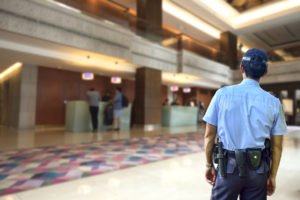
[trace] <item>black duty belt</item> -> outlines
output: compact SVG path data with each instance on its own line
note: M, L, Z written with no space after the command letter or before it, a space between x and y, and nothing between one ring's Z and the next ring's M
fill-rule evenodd
M250 148L248 149L238 150L234 151L224 150L225 154L227 154L228 157L233 158L237 161L236 162L238 169L239 175L240 177L244 177L247 176L247 171L248 167L249 167L255 170L259 168L261 165L262 160L265 156L264 155L264 150L263 150L259 148Z
M224 149L223 148L223 143L219 141L218 142L214 147L213 154L213 159L216 164L218 164L219 171L221 175L222 176L226 176L226 169L227 163L229 158L233 158L237 161L236 162L239 172L239 176L243 177L247 176L247 172L248 168L256 170L261 166L262 160L268 161L267 162L267 164L270 164L271 157L271 142L268 138L265 141L265 149L255 148L251 148L239 150L232 151Z

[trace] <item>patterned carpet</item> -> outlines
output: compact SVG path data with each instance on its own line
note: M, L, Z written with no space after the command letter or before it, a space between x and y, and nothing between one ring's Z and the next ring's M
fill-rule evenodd
M64 182L90 176L140 165L201 151L203 147L203 135L195 133L190 133L173 136L147 137L141 138L134 138L126 140L118 140L106 142L91 143L87 143L75 145L57 146L53 147L33 148L0 152L0 196Z

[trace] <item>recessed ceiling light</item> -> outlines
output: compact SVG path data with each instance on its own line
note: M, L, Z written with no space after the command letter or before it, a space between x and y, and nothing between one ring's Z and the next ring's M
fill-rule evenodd
M94 80L94 73L89 72L85 72L83 73L82 74L82 79L84 80L91 81L89 80Z
M179 89L179 87L175 85L173 86L171 86L170 89L172 92L177 92Z
M183 90L184 93L190 93L191 92L191 88L189 87L184 87Z
M122 78L117 76L113 76L112 78L111 76L111 83L114 84L121 84L122 82Z

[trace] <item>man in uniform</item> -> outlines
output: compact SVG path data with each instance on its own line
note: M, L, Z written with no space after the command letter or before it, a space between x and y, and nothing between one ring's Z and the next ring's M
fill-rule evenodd
M260 87L259 82L260 78L267 73L267 54L262 50L253 48L247 51L242 59L240 67L244 79L240 84L224 87L218 90L214 96L203 119L207 122L205 134L206 170L206 180L213 186L211 200L236 200L239 196L241 200L265 200L267 196L274 193L276 185L276 176L281 157L283 136L286 132L286 124L280 101ZM215 171L213 160L218 163L218 167ZM214 149L217 136L218 141L217 150ZM271 148L268 148L270 143L267 141L271 141Z

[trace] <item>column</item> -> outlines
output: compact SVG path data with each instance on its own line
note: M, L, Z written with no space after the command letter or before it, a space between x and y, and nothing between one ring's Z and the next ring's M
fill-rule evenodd
M134 125L141 125L145 127L149 125L160 126L161 122L161 88L162 82L161 71L144 67L138 68L136 73L135 90L134 113Z
M222 62L227 65L230 66L231 69L238 69L237 52L237 39L236 35L235 35L230 32L224 32L221 34L220 43L220 48L222 56L221 57L221 62Z
M24 65L22 70L21 77L20 97L19 112L18 128L23 129L25 129L34 128L35 124L36 103L37 93L37 83L38 71L36 66Z

